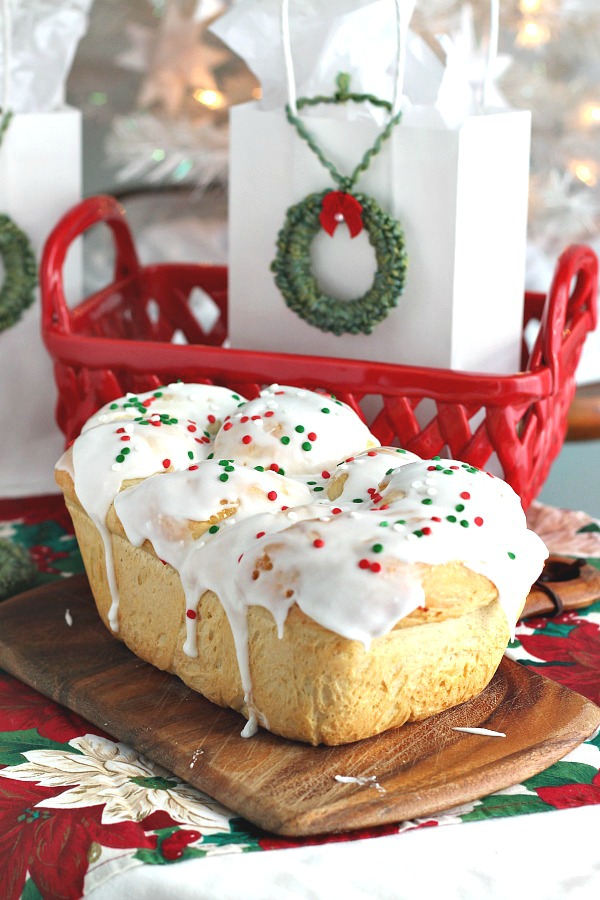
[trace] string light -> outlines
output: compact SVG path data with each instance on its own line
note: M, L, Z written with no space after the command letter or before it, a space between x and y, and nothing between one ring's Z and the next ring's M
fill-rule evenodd
M520 0L519 5L519 9L521 13L528 14L532 14L536 13L540 11L542 6L542 0Z
M220 91L213 89L202 89L200 88L194 91L193 96L196 101L206 107L215 110L223 107L225 103L225 97Z
M597 184L598 180L598 168L597 164L590 160L580 160L574 159L569 162L568 167L570 171L574 174L576 178L588 186L591 187Z
M550 38L550 30L546 24L527 17L521 24L516 38L516 42L519 46L526 47L533 47L541 45L548 42Z
M580 114L582 123L586 126L591 126L600 124L600 102L592 102L587 103L582 106Z

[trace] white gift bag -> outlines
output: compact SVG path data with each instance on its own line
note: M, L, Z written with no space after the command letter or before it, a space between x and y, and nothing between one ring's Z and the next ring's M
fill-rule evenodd
M231 111L229 280L231 345L237 347L501 373L512 373L519 369L524 291L530 132L529 112L482 109L449 122L434 106L411 106L401 95L407 27L400 22L396 103L403 103L403 118L359 180L355 190L370 196L403 226L408 263L403 293L384 319L368 334L333 334L316 328L287 307L270 270L287 210L311 194L337 188L319 159L288 121L284 108L263 108L259 102L238 106ZM363 295L372 283L376 265L366 229L353 239L344 224L331 237L322 230L311 245L312 270L321 290L338 300L349 300ZM345 174L352 171L386 124L363 116L352 119L323 104L300 114L319 148ZM295 105L295 80L288 76L288 103ZM289 62L293 47L284 41L284 56Z
M0 445L3 463L0 469L0 497L56 492L53 476L54 465L64 447L64 438L56 423L54 413L57 395L51 360L42 342L39 291L36 300L23 314L18 322L0 333ZM0 148L0 213L7 215L27 235L38 262L46 239L60 217L81 199L81 116L78 110L66 108L52 112L34 113L16 113L11 119ZM66 296L79 299L81 292L81 266L80 249L77 245L70 252L65 268Z

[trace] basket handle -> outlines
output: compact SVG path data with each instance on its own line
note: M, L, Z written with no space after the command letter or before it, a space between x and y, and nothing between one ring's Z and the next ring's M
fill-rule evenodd
M547 365L551 372L554 384L562 384L565 359L563 346L574 330L592 331L596 326L598 317L598 260L595 253L588 247L576 244L566 249L559 258L556 265L552 283L543 310L540 329L529 360L528 369L532 370L542 365Z
M104 223L112 230L115 244L115 258L114 281L120 281L137 273L140 267L134 243L126 218L125 210L114 197L107 195L97 195L84 200L66 213L58 222L46 240L42 256L40 272L40 282L42 309L42 320L44 332L59 325L62 332L70 332L70 312L64 292L63 267L70 246L75 240L96 224Z

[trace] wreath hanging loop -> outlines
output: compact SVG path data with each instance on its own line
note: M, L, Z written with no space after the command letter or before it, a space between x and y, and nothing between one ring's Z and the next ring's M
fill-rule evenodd
M354 187L401 119L401 112L391 115L385 127L348 177L340 173L334 163L326 157L301 118L287 105L286 110L287 118L330 174L339 189L310 194L304 200L288 209L284 224L278 235L276 256L271 266L277 285L288 307L310 324L326 332L360 334L370 334L396 304L403 290L407 263L402 226L371 197L354 191ZM343 221L348 227L352 239L365 229L375 252L377 267L372 285L366 293L356 299L344 300L330 296L321 290L312 271L310 248L313 240L321 228L331 236ZM336 81L337 89L333 95L298 99L297 109L322 103L368 102L392 112L392 105L387 101L368 94L351 93L349 89L350 80L347 73L340 73Z

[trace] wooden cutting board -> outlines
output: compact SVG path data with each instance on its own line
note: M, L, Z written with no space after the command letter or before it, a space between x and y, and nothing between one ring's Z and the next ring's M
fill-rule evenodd
M551 765L589 736L600 723L600 709L585 698L505 658L488 688L474 700L420 723L409 724L370 739L337 748L313 747L289 741L263 731L250 740L239 737L244 721L237 713L217 707L188 689L180 680L141 661L105 629L98 618L86 578L80 576L31 591L0 604L0 666L43 694L68 707L267 831L297 836L354 830L429 815L517 783ZM505 738L458 732L455 727L483 727L506 734ZM337 782L335 776L372 780L362 784Z

